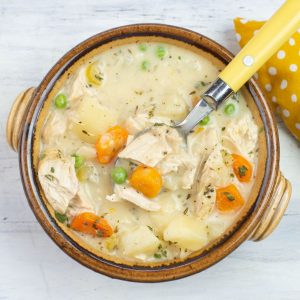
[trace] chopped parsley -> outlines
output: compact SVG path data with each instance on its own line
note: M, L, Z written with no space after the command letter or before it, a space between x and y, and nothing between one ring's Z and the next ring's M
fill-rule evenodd
M151 226L147 225L148 229L151 231L153 231L153 228Z
M159 259L163 257L165 257L166 259L167 255L167 251L165 248L164 250L161 244L159 244L158 249L158 250L155 254L154 252L154 256L153 254L154 258Z
M204 87L210 84L211 84L211 82L199 81L197 83L196 81L195 88L197 89L201 89L201 87Z
M47 179L50 181L52 181L56 178L54 176L50 174L46 174L45 177Z
M243 165L238 167L238 172L240 177L244 177L245 176L247 171L248 171L248 168L245 166Z
M97 80L102 81L103 79L100 75L96 74L94 76Z
M90 135L86 130L82 130L82 134L83 133L87 135L90 136Z
M232 194L228 192L224 192L225 197L226 195L227 200L232 201L236 200L235 199L235 198Z

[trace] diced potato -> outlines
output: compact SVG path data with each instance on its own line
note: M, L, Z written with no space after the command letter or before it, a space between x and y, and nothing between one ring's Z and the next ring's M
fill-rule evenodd
M171 222L167 227L164 232L164 240L174 242L176 242L179 247L194 251L199 249L205 245L208 240L206 231L205 227L201 221L191 217L182 215L182 216L178 217Z
M160 235L163 235L163 233L165 229L172 220L177 217L177 215L176 213L156 212L151 212L149 213L150 217L151 221L152 221L155 228L155 232Z
M78 135L79 138L85 142L90 143L95 143L98 139L100 134L104 132L109 128L116 125L118 116L116 112L113 111L108 108L97 103L97 100L91 97L85 97L78 107L77 112L78 123L74 123L72 129L74 133Z
M188 108L187 105L183 99L177 96L178 97L171 95L173 96L166 97L166 99L159 103L157 103L157 106L154 113L159 116L167 117L173 120L180 120L184 119L188 112Z
M146 226L142 225L135 229L135 230L125 233L122 237L121 241L121 245L123 249L124 255L133 256L135 256L141 254L151 255L156 252L160 243L159 239L155 236L153 232Z
M218 217L218 215L214 216L210 216L207 220L206 223L208 230L208 234L211 240L221 236L225 231L228 227L232 221L231 218L226 219L225 217L221 218Z

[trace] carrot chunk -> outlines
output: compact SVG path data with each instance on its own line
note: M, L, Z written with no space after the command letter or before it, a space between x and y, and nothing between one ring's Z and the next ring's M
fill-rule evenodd
M113 229L103 217L100 217L92 213L86 212L79 214L74 217L70 225L71 228L77 231L94 236L106 237L110 237L113 233Z
M239 192L236 186L232 184L231 184L227 186L216 190L216 201L217 209L221 212L228 213L236 211L240 209L244 204L244 200L243 198Z
M130 181L130 185L138 191L144 194L146 197L153 198L157 196L161 190L162 186L162 178L158 171L154 168L146 166L138 166L133 172L129 181Z
M97 155L99 162L103 164L107 164L111 162L122 149L125 145L127 140L128 134L127 130L126 129L121 127L122 126L115 126L111 128L106 132L107 133L102 134L96 144L96 149Z
M243 157L239 155L235 154L232 154L233 162L233 170L236 176L240 182L248 182L250 181L252 177L253 169L251 163Z

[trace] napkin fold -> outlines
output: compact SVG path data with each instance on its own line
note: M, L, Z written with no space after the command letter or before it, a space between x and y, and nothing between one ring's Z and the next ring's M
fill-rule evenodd
M295 137L300 141L300 28L262 67L255 76L264 90L266 96L272 107L282 119L286 126ZM265 22L257 21L252 21L241 18L235 18L234 22L237 40L242 48L257 32L258 32Z

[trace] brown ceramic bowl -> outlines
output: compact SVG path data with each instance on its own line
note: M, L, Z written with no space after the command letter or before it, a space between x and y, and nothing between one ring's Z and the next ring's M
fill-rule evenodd
M30 88L19 95L14 104L10 113L7 126L7 139L12 148L19 153L20 167L23 185L29 204L39 222L46 232L61 249L80 263L100 273L116 278L133 281L152 282L171 280L187 276L205 269L217 262L229 254L243 242L249 239L256 241L263 239L270 234L279 222L288 204L291 193L290 183L282 176L279 170L279 146L277 129L274 118L263 94L255 80L251 79L243 89L243 93L257 123L261 128L259 138L258 162L259 168L248 204L240 214L235 224L220 238L200 251L193 253L187 258L183 260L175 260L165 263L154 263L150 264L134 263L110 257L87 246L66 227L56 222L52 209L48 204L37 180L36 172L38 159L40 130L53 97L68 74L89 57L95 54L117 45L141 41L158 41L174 44L205 56L221 69L232 59L233 55L227 50L215 42L197 33L181 28L171 26L155 24L138 24L113 29L96 35L83 42L71 50L58 61L45 77L37 88Z

